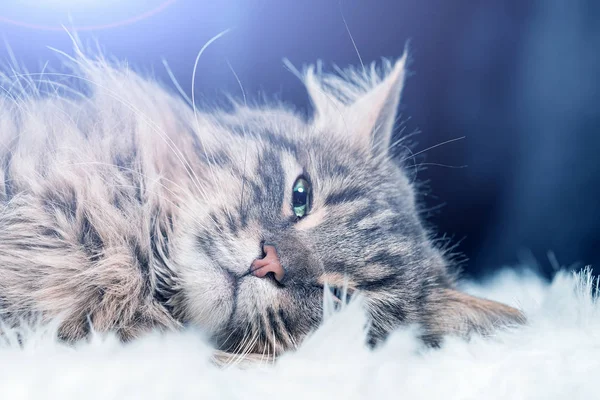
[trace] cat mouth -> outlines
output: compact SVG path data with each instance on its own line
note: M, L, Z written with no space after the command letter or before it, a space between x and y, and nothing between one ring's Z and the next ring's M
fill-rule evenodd
M231 309L221 329L213 335L217 349L225 353L234 354L261 354L265 353L266 346L272 346L264 336L260 323L255 322L261 318L262 313L258 311L263 306L262 302L270 301L276 286L280 285L272 274L262 277L257 277L250 270L242 274L233 272L229 269L222 268L224 279L232 290L227 302L231 302ZM269 347L269 354L273 354L275 350Z

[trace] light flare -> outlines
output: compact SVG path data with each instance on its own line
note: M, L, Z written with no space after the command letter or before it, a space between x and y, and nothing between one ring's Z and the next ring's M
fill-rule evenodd
M178 0L131 0L127 1L119 0L6 0L5 6L0 9L0 24L8 24L30 29L52 31L62 31L66 28L71 31L89 31L109 29L129 25L159 14ZM78 24L78 21L94 21L82 23Z

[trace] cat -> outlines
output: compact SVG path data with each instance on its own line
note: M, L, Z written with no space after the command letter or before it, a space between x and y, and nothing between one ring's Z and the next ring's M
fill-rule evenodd
M201 111L153 80L135 74L125 66L78 54L72 61L76 77L85 84L82 90L56 81L42 94L34 78L18 81L7 74L2 81L13 88L0 97L0 199L0 314L5 324L14 324L41 315L44 321L59 319L59 338L75 342L95 332L113 332L126 341L153 330L176 330L189 325L201 328L222 351L278 354L296 347L322 320L324 290L329 290L338 304L359 293L371 318L368 343L376 345L397 327L418 324L425 342L436 346L447 335L467 336L526 321L518 309L458 292L451 260L435 245L420 216L414 187L402 165L390 155L389 148L406 71L406 54L393 62L386 60L363 69L349 67L332 75L310 65L300 74L315 109L311 118L302 117L290 107L279 103L248 106L237 101L232 110Z

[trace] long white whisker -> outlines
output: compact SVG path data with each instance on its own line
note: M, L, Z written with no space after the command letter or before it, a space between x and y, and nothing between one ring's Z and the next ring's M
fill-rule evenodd
M401 163L408 159L409 158L416 157L416 156L433 149L453 142L465 139L466 137L467 136L462 136L460 137L448 140L445 141L429 147L411 155L410 157L400 160Z
M244 213L244 208L243 210L244 202L243 204L245 185L245 181L247 154L247 142L244 148L243 168L242 173L242 184L240 200L240 213ZM245 92L243 86L239 77L227 59L227 63L235 78L239 86L243 96L244 104L247 108L247 100ZM246 140L246 129L244 124L242 127L243 139Z
M244 358L249 352L255 344L259 337L259 333L258 331L253 334L251 338L249 337L245 342L243 346L244 347L239 348L240 352L236 351L237 355L232 363L232 365L238 365L242 362Z
M221 37L228 33L231 29L226 29L213 37L205 43L205 44L200 50L195 60L192 75L192 89L191 93L192 107L196 124L197 132L198 139L204 152L213 181L216 186L216 177L214 172L210 163L208 154L204 145L201 141L200 134L200 126L198 118L198 115L195 98L195 88L196 74L200 58L204 52L210 45Z
M339 5L339 9L341 17L351 41L359 60L362 67L363 73L363 74L366 78L367 74L366 69L359 51L352 34L351 33L343 12L341 0L340 0Z
M448 168L453 169L461 169L466 168L469 166L467 165L451 165L439 163L424 162L426 163L422 163L418 164L418 167L425 166L436 166Z
M192 101L182 88L177 80L174 75L166 60L163 57L162 62L164 67L172 82L173 83L180 94L186 101L190 106L190 107L194 107Z

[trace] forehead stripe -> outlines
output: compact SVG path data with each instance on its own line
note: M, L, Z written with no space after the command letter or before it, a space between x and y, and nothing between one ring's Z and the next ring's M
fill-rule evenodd
M395 286L398 284L398 275L394 273L394 274L387 275L377 279L369 280L368 279L359 281L357 287L357 289L361 290L374 291Z
M358 187L354 186L354 187L351 186L335 192L331 193L327 196L325 200L325 204L330 205L334 205L357 200L364 198L367 192L365 189Z

